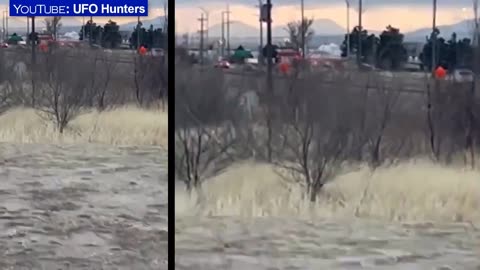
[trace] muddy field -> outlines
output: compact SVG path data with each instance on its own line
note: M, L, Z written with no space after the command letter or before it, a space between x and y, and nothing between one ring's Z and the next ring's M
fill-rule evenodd
M119 147L92 145L64 146L46 145L23 145L1 144L0 149L0 269L167 269L167 156L165 152L156 147Z

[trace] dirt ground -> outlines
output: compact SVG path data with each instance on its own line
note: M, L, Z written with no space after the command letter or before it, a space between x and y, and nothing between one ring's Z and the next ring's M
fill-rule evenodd
M1 144L0 152L0 269L147 269L168 269L167 256L167 154L159 148L149 147L117 147L93 145L62 146L50 145L23 145Z

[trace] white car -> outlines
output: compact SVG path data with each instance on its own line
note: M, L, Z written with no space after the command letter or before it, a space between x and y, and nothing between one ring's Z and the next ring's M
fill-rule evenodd
M457 82L473 82L474 80L474 74L471 70L467 69L456 69L455 71L448 76L448 79Z
M152 56L163 56L164 54L164 53L163 49L159 48L153 48L151 51Z

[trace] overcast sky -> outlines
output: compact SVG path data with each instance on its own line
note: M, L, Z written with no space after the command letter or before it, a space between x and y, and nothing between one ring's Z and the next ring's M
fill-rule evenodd
M369 29L381 30L390 24L404 31L411 31L419 28L431 26L432 14L432 0L363 0L365 13L363 17L364 25ZM176 0L175 12L177 31L182 32L188 31L193 32L197 31L199 27L198 19L201 13L200 6L208 10L210 14L210 25L221 22L220 12L230 3L231 15L232 20L242 22L254 26L258 26L258 9L254 6L258 4L258 0L227 0L223 1L213 0ZM346 7L345 0L305 0L306 11L304 15L318 19L323 18L333 20L342 27L346 27ZM438 0L437 24L451 24L473 17L472 0ZM274 24L283 25L290 21L297 19L300 15L300 0L272 0L273 8L272 13ZM358 0L350 0L352 9L350 20L352 26L357 20L356 8L358 4Z

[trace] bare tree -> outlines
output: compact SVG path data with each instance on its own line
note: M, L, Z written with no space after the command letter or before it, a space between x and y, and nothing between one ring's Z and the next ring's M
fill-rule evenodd
M44 67L39 75L39 84L42 94L40 110L44 112L47 118L51 119L55 124L59 132L63 133L69 122L77 116L86 99L86 95L88 87L88 79L81 76L79 71L88 69L89 65L84 56L77 53L73 58L69 54L71 51L52 50L51 52L44 54L41 60ZM72 59L75 61L72 63Z
M288 23L285 29L289 36L289 41L294 48L298 50L306 47L313 37L314 35L314 30L312 29L312 25L314 21L313 19L305 18L299 21L293 21ZM305 42L305 44L302 43Z
M293 179L305 188L305 193L312 202L316 201L317 195L327 181L338 172L339 167L349 153L351 139L350 133L353 122L352 111L347 100L346 92L336 87L320 87L312 89L310 86L319 84L318 78L311 77L301 80L293 92L286 96L284 108L282 129L279 133L281 140L281 152L274 163L281 168L285 169L291 174Z
M196 71L189 69L176 72L175 89L175 145L175 170L176 174L185 184L189 193L194 189L199 190L203 181L227 166L233 161L232 153L233 147L236 142L235 121L238 105L238 99L228 96L225 90L221 74L203 71Z
M20 106L24 104L25 100L25 93L23 88L24 84L22 78L23 76L18 72L25 72L18 69L18 62L15 62L19 58L14 57L11 59L7 58L6 54L3 50L0 54L0 114L11 108L15 106Z
M45 27L47 32L53 35L54 39L56 40L58 32L62 26L62 25L61 21L62 17L56 16L52 17L49 17L44 19L44 21Z
M386 78L380 75L380 76L376 74L372 77L373 81L369 97L370 102L367 102L365 109L367 109L366 138L368 138L367 147L370 154L370 165L374 168L378 167L383 162L383 158L381 156L381 149L383 141L384 141L387 129L391 123L393 113L396 107L401 88L400 81L395 78Z
M166 79L164 65L157 58L147 55L135 55L133 64L134 66L133 76L134 88L133 88L136 100L139 105L147 105L153 101L165 97L167 79Z
M461 84L449 81L442 81L438 80L435 84L435 88L427 90L427 120L428 140L432 156L437 161L452 162L453 155L460 151L471 147L471 116L469 112L470 105L469 85Z
M109 91L112 78L114 73L117 72L117 63L114 59L113 55L108 53L102 53L99 57L99 62L101 73L100 71L99 79L100 85L98 85L97 89L95 96L97 100L96 104L98 109L101 111L105 109L107 105L106 100L107 92Z

